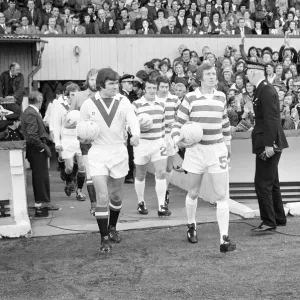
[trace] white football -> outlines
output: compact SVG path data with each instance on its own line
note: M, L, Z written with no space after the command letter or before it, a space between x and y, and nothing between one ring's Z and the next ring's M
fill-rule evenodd
M200 142L203 136L203 130L201 124L197 122L186 122L181 128L180 136L183 142L192 145Z
M100 128L98 123L91 120L85 120L79 122L76 127L76 131L79 141L84 144L89 144L94 141L94 140L100 133Z
M153 125L153 121L152 116L146 113L143 113L138 115L138 118L140 125L141 132L145 132L151 129Z
M76 128L76 126L80 119L80 112L77 110L73 110L69 112L68 112L66 116L65 117L64 123L64 127L68 129L72 129Z

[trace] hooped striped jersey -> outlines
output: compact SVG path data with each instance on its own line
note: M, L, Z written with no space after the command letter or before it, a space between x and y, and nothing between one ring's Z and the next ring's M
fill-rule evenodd
M100 127L100 133L91 145L114 145L123 144L126 142L125 137L125 129L127 122L130 127L132 135L140 136L140 126L131 103L126 97L120 94L114 96L109 107L107 107L99 92L97 92L93 97L84 101L80 109L80 119L83 120L90 119L98 123Z
M172 127L172 138L176 139L176 137L180 136L180 129L185 122L190 121L198 122L202 125L203 131L203 135L202 139L199 143L203 145L209 145L224 142L230 145L231 138L230 125L229 120L227 115L226 100L224 93L214 90L213 94L207 95L202 94L198 88L197 90L187 94L181 104L177 113L176 120Z
M155 140L160 139L165 137L165 106L162 101L161 101L156 97L154 101L147 101L144 96L139 99L133 102L132 104L134 108L135 112L137 116L141 114L145 113L149 114L152 118L153 122L153 125L151 129L145 132L141 132L140 137L141 139L150 140Z
M175 121L175 117L177 113L179 107L181 103L181 102L177 96L170 94L172 93L167 93L169 94L166 97L162 98L158 97L158 100L162 101L164 103L165 107L165 134L170 134L171 132L172 126Z

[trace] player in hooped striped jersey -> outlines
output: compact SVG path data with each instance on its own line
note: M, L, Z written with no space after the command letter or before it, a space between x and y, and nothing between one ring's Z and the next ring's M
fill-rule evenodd
M151 129L141 127L141 133L139 146L134 149L134 160L136 168L135 188L138 200L138 206L137 210L142 214L148 214L144 198L145 182L148 163L152 161L155 172L155 188L158 200L158 216L170 216L171 212L165 205L166 183L165 173L167 157L167 151L164 139L165 137L165 105L156 97L157 87L156 81L148 80L145 83L145 95L141 98L133 102L133 105L137 116L141 114L150 114L153 120L153 125Z
M204 171L207 170L212 182L213 188L216 195L217 211L217 218L220 234L220 252L226 252L235 250L236 246L228 237L229 218L229 209L227 192L229 188L228 179L228 159L231 153L231 141L230 124L227 115L225 95L221 92L215 90L215 87L217 79L215 67L209 63L204 63L197 69L197 80L201 80L201 87L193 92L187 94L178 110L176 121L172 127L172 137L179 148L187 147L184 160L182 167L188 172L189 186L186 198L186 208L188 220L188 226L187 237L189 242L193 243L197 243L196 222L196 218L197 201ZM180 138L180 128L187 121L199 122L203 129L203 138L197 145L188 145Z
M99 69L96 80L96 87L97 91L95 95L83 103L80 109L80 114L81 120L89 119L98 123L100 128L100 132L93 142L88 154L88 161L92 178L96 192L97 204L94 215L95 215L101 236L101 243L100 252L109 252L111 249L111 241L119 243L121 240L116 229L118 219L122 204L122 188L124 183L124 179L128 172L128 155L125 137L125 132L126 122L130 127L132 136L130 141L133 146L137 146L139 142L140 129L139 124L132 105L126 97L118 93L119 76L116 72L109 68ZM108 202L109 198L109 213L108 212ZM108 180L110 184L108 192Z
M158 99L164 103L165 107L165 141L167 150L167 154L168 158L167 157L166 176L166 183L167 189L165 197L165 206L168 206L169 202L169 193L168 188L172 175L173 171L174 157L178 150L178 148L171 137L171 132L172 124L174 123L176 114L181 102L177 96L170 94L169 90L170 86L170 82L167 76L159 76L157 79L157 95Z

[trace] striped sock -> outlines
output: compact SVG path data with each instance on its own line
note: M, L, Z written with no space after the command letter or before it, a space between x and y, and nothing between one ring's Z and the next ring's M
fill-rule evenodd
M95 215L101 237L108 236L108 211L107 207L96 207Z
M113 227L117 227L116 226L118 219L119 215L122 205L122 199L121 199L118 201L113 200L111 199L109 204L110 212L109 225Z

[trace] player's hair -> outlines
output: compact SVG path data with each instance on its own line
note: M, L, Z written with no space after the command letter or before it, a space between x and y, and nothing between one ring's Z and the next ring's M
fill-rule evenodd
M95 75L97 75L98 71L97 69L92 69L87 73L86 80L85 84L86 86L90 78L91 77Z
M143 65L146 66L150 69L154 69L154 64L150 61L151 62L147 62Z
M209 69L216 68L212 64L208 62L204 62L204 64L203 62L197 70L196 77L196 78L198 81L202 81L203 79L203 75L204 71L211 70Z
M36 91L33 91L29 93L28 99L28 103L31 104L35 104L41 101L40 99L44 98L43 97L43 96L40 92Z
M157 86L158 87L159 87L161 83L168 83L166 84L170 85L170 81L168 77L166 76L158 76L156 80Z
M147 83L151 84L156 85L156 81L152 79L148 78L150 79L147 79L144 83L144 87L146 87L146 83Z
M149 77L145 70L141 70L136 73L136 77L140 78L143 82L144 81L148 79Z
M96 89L99 91L102 87L102 89L105 88L105 84L107 80L115 81L119 80L119 74L110 68L104 68L99 70L97 75L96 82Z
M80 87L76 84L74 83L69 84L66 88L65 93L66 96L68 96L71 94L69 93L73 93L77 91L80 91Z
M186 92L186 86L182 83L180 82L175 84L175 89L178 87L180 87L184 89Z

